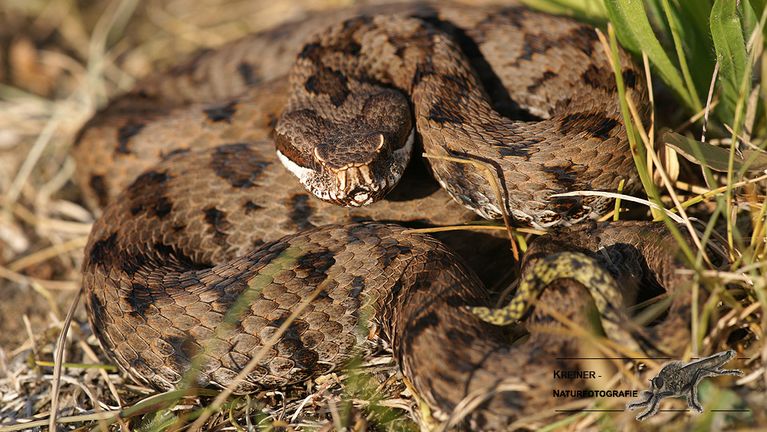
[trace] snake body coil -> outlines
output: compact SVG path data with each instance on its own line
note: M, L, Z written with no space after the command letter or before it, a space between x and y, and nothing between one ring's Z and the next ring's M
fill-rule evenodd
M618 179L628 180L628 191L638 184L618 112L613 73L591 29L566 19L535 13L523 8L480 8L447 4L382 6L317 16L240 40L141 82L135 90L115 100L83 129L74 152L78 165L78 179L88 202L106 208L90 234L83 267L86 302L93 329L108 356L135 379L165 390L176 387L197 357L199 385L229 386L237 372L263 349L267 350L255 371L235 387L241 392L302 381L341 365L368 342L367 327L389 344L402 371L438 418L445 418L468 397L482 400L469 419L474 428L497 429L551 404L551 370L573 367L564 357L577 354L583 343L546 329L563 326L542 308L535 308L525 319L532 333L526 342L511 347L506 330L481 320L468 307L490 306L490 295L479 280L491 281L510 264L503 240L482 233L442 236L463 258L430 236L412 233L393 222L419 227L469 222L474 216L432 183L418 181L414 172L396 185L403 166L386 165L385 155L401 162L413 140L434 155L468 158L488 165L503 185L500 203L480 168L432 159L429 167L451 196L484 217L499 217L502 206L520 221L540 225L570 223L601 212L607 203L599 200L550 200L549 194L576 189L615 189ZM669 352L678 350L686 339L688 299L673 273L677 244L660 226L630 222L564 230L533 243L523 263L523 275L542 258L558 251L586 254L591 262L606 263L626 302L647 296L648 287L666 288L673 296L667 319L649 330ZM589 325L583 312L592 301L582 286L570 278L552 281L537 300L575 323ZM379 201L367 207L343 208L313 199L279 162L270 133L275 124L279 157L317 196L350 205ZM274 346L263 346L305 298L313 298ZM641 102L642 78L624 55L624 80ZM523 109L544 120L517 123L502 116ZM324 28L332 28L322 36L309 37ZM290 84L280 78L290 71Z

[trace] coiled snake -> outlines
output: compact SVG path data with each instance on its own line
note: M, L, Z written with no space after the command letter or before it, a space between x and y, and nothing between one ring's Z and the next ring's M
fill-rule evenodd
M468 396L482 395L482 402L467 420L476 428L499 428L551 404L552 369L573 367L564 357L577 354L584 343L550 329L564 326L550 312L587 327L586 309L592 298L575 279L540 278L540 267L592 272L594 263L606 264L600 281L605 297L595 303L605 315L605 331L614 338L623 304L668 291L672 299L667 318L645 332L668 352L678 352L685 342L690 301L675 275L677 243L659 226L633 221L559 229L531 244L522 267L523 281L514 317L525 318L532 334L525 342L511 346L506 329L481 320L469 307L491 306L490 295L476 274L489 282L513 266L503 240L490 235L465 233L441 236L458 254L432 237L402 228L464 223L476 218L458 202L484 217L499 218L503 208L519 222L541 226L568 225L604 212L610 203L602 199L549 199L550 194L574 189L613 190L625 179L625 191L637 190L638 182L619 113L613 71L591 27L521 8L410 4L372 7L319 15L244 38L144 80L131 92L113 101L84 127L74 149L80 185L89 204L105 207L90 236L83 268L87 308L93 329L108 357L135 379L165 390L176 386L197 356L199 385L227 386L304 298L316 295L236 391L243 392L301 381L343 364L373 337L388 342L404 375L438 418L445 418ZM479 167L433 158L428 167L448 193L419 176L417 166L396 187L414 142L431 155L472 159L491 167L501 186L500 201ZM644 102L643 77L623 54L623 79L635 102ZM324 200L358 207L344 208L312 198L289 171L297 175L307 189ZM238 318L231 327L220 325L235 308ZM509 121L521 113L534 121ZM550 307L528 309L539 294L538 304Z

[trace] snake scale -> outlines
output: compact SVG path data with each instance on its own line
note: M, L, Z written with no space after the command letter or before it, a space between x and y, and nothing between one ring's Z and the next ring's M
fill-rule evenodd
M619 113L612 69L591 27L516 6L480 7L443 3L370 6L316 15L197 54L186 62L144 79L130 92L114 100L82 129L73 151L85 200L103 212L95 224L85 251L83 274L89 320L107 356L135 379L161 389L175 388L198 356L197 384L226 386L305 298L316 295L245 380L236 384L238 393L299 382L340 366L373 340L386 342L402 372L439 420L447 418L466 397L483 395L482 403L464 420L474 428L497 429L551 404L551 370L570 368L584 342L553 330L564 326L550 311L586 327L591 295L571 277L548 281L536 308L522 311L531 336L522 343L511 345L508 330L481 320L469 307L491 306L491 295L483 284L496 281L513 266L505 241L497 236L470 232L441 234L438 239L406 228L466 223L478 217L499 218L503 208L520 223L554 227L552 233L533 241L521 266L523 276L554 254L567 258L570 251L602 264L621 287L611 300L628 304L666 292L672 298L665 318L644 331L668 352L679 352L688 338L689 297L675 274L677 244L661 226L640 222L566 226L604 212L609 203L602 199L549 199L551 193L577 189L615 190L621 179L629 193L639 186ZM414 162L399 182L412 145L433 155L473 159L490 166L502 186L500 202L480 168L439 159L426 162L442 189ZM644 102L643 76L622 53L626 87L640 105ZM220 325L233 308L241 308L233 328Z

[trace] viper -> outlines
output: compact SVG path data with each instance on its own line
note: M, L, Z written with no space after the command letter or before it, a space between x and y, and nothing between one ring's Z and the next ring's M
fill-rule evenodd
M87 310L92 327L107 357L134 379L161 389L173 389L191 372L197 385L230 386L240 393L297 383L339 367L378 340L390 348L401 372L437 419L446 419L469 398L480 402L463 421L472 428L497 429L552 405L552 369L569 369L586 342L566 335L568 326L594 327L585 312L594 304L604 318L596 329L633 350L643 347L633 337L655 340L656 349L679 354L688 339L690 297L676 272L679 246L662 225L639 222L575 224L605 213L612 203L602 198L551 198L554 193L583 189L634 192L640 187L620 114L613 68L591 26L517 7L416 4L365 7L315 15L200 53L169 70L153 74L94 116L83 128L74 147L78 181L88 204L103 210L90 235L82 270ZM480 233L441 234L440 240L412 229L468 223L479 217L497 219L506 213L518 223L553 230L531 244L521 265L519 286L509 309L494 310L493 294L484 287L514 267L504 238ZM668 309L650 328L630 324L625 306L659 295L669 298ZM644 77L623 52L621 76L629 96L645 111ZM530 337L514 345L503 321L525 323ZM256 354L263 357L243 381L234 377ZM301 310L273 345L266 344L300 306ZM429 159L410 161L414 147Z

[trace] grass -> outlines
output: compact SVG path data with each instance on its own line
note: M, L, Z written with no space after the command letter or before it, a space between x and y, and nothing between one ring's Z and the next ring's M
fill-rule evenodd
M160 393L129 383L102 363L81 308L75 311L62 360L67 362L58 377L52 373L53 349L65 321L65 313L79 287L81 252L94 216L82 206L71 180L74 167L67 154L77 129L110 97L129 88L137 78L196 49L216 45L285 20L305 10L341 6L345 1L289 2L205 0L78 2L70 0L0 0L0 220L0 292L13 294L14 303L0 305L0 431L48 426L52 403L51 382L61 386L57 424L63 429L183 430L196 421L210 430L363 428L413 430L422 414L414 409L408 391L396 378L392 359L384 354L360 357L355 366L314 380L309 388L300 386L238 398L207 390ZM618 42L631 51L652 77L654 112L652 125L639 123L634 104L620 89L622 111L653 217L692 235L696 244L686 252L694 296L710 293L708 303L693 312L693 338L690 342L690 357L736 346L746 376L728 390L706 382L703 393L708 408L748 410L744 412L707 412L699 417L673 416L656 428L767 428L764 406L764 342L766 289L767 199L764 190L767 126L767 57L764 51L766 0L524 0L531 6L595 23L601 29L604 48L613 59ZM623 415L579 413L553 423L545 417L537 420L550 430L583 428L616 429L626 426ZM725 269L711 267L705 247L720 232L732 263ZM610 401L579 401L575 406L616 408ZM625 370L612 378L616 383L632 375ZM6 426L22 418L32 421L22 426Z

